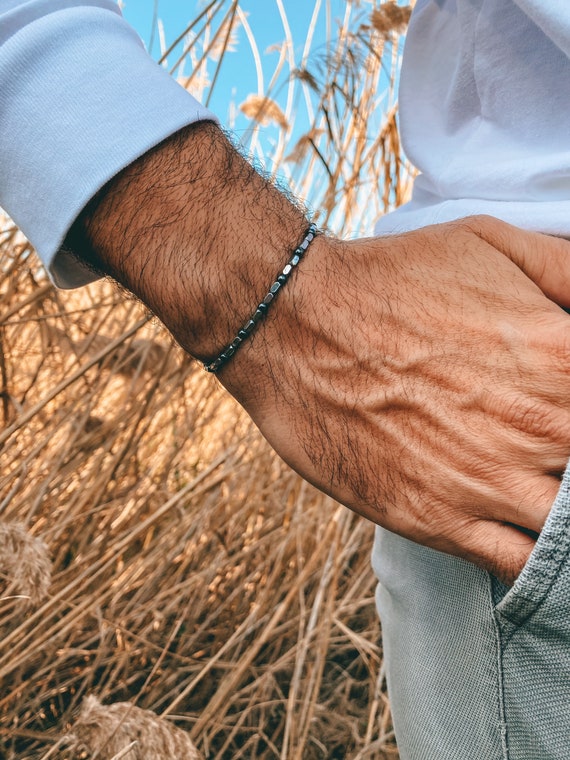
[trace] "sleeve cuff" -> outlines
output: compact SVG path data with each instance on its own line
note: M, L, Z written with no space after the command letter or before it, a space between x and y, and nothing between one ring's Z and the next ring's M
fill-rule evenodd
M38 4L51 9L17 28L0 46L0 164L3 174L0 186L0 203L36 248L56 285L63 288L74 288L97 278L92 271L83 266L64 246L65 237L79 213L100 188L121 170L176 131L193 122L217 119L149 57L137 35L107 0L92 0L90 4L73 5L67 0Z

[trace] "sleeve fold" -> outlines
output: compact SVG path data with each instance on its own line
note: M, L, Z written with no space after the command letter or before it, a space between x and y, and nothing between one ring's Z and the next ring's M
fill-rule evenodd
M24 2L9 0L0 13L0 203L36 248L56 285L65 288L77 287L94 279L94 275L65 250L65 235L85 205L106 182L148 150L189 123L217 118L200 104L148 56L140 40L110 0L28 0Z

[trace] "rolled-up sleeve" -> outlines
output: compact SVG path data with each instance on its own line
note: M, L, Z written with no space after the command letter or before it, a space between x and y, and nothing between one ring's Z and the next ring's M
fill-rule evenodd
M135 31L124 21L114 0L2 0L0 7L0 204L34 245L55 283L62 288L77 287L95 278L65 247L66 234L84 206L110 178L158 143L191 122L216 118L149 57Z

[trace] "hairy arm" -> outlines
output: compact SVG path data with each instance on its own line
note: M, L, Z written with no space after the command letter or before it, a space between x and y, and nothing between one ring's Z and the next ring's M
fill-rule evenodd
M510 582L520 572L549 511L570 451L570 332L568 318L554 302L570 307L570 248L562 241L521 231L492 219L472 219L393 237L346 242L319 235L262 324L219 374L220 380L243 405L278 453L304 477L369 519L415 541L467 558ZM232 339L300 241L308 224L302 211L248 165L214 124L202 123L183 130L131 165L103 189L82 214L71 233L76 249L86 259L136 294L157 314L190 355L210 360Z
M97 195L85 210L72 232L73 246L96 268L111 276L134 293L158 315L185 349L200 360L212 357L228 343L256 305L288 258L288 253L302 238L308 224L303 211L289 200L239 155L217 126L209 122L200 122L179 132L126 169Z

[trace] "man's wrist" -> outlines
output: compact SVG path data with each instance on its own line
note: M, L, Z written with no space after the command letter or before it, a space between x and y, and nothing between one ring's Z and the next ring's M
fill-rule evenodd
M219 128L212 123L203 122L184 129L135 162L105 187L87 207L76 224L72 236L78 254L102 272L111 276L143 300L165 323L182 345L197 358L206 359L215 355L229 343L255 304L263 298L277 271L284 266L292 250L302 238L308 224L303 212L251 166L233 147Z
M306 252L318 233L316 224L311 222L302 241L295 249L291 257L272 283L263 299L259 303L248 319L237 332L233 340L215 357L210 361L205 362L204 366L207 371L214 373L218 372L234 355L244 342L250 338L260 323L267 315L276 298L287 283L291 275L302 260Z

